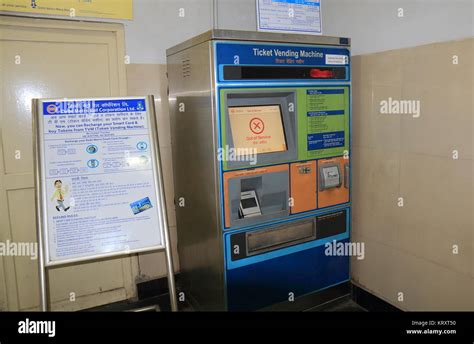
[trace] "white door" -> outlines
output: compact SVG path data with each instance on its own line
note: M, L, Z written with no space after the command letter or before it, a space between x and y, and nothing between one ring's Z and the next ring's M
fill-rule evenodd
M0 16L0 218L0 242L36 242L32 134L31 98L90 97L126 95L123 26L119 24L95 23ZM136 257L127 257L49 269L49 295L53 310L73 310L91 307L135 296L134 280L138 270ZM39 307L39 294L37 261L27 257L0 255L0 310L30 310Z

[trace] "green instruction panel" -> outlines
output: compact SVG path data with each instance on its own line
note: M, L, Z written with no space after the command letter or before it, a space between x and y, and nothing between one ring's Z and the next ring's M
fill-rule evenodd
M320 87L314 88L298 89L298 133L299 159L305 159L320 158L343 155L345 150L348 150L349 144L349 88L346 86L338 87Z

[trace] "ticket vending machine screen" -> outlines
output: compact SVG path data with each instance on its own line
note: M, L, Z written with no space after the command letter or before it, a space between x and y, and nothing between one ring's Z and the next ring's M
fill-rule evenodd
M257 106L247 106L229 107L229 116L234 146L239 153L246 149L251 149L257 154L280 152L287 151L287 146L280 105L261 105Z
M221 120L224 125L223 139L222 146L230 149L237 158L228 160L223 163L224 170L231 170L239 168L252 168L258 166L283 163L297 159L296 126L296 92L292 89L282 91L278 90L267 90L223 89L221 93L222 108Z

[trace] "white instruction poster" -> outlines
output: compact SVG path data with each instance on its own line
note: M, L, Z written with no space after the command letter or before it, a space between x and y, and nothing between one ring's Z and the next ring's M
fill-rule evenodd
M82 260L117 254L126 254L162 247L162 226L155 174L156 166L150 107L148 98L124 98L60 100L43 100L38 103L39 164L41 178L43 227L46 253L46 265L52 265L58 262Z
M258 31L270 31L294 33L313 34L322 34L321 0L257 0L257 25Z

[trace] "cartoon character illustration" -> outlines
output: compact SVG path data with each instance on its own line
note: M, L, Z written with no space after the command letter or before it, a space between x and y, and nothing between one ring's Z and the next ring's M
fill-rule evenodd
M36 8L37 7L36 0L31 0L31 6L32 8Z
M56 189L51 199L51 201L56 200L58 205L54 207L59 213L61 207L65 212L69 210L70 209L69 205L67 208L64 204L64 195L68 193L68 186L66 186L63 190L62 185L62 181L60 180L55 180L54 185Z

